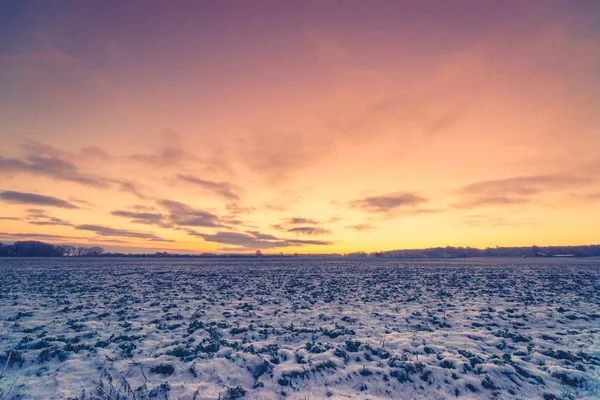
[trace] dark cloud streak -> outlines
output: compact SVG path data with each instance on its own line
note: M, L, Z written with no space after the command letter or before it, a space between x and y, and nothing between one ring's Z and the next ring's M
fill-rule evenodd
M29 224L43 226L74 226L71 222L58 218L50 216L45 210L39 209L28 209L26 218Z
M0 173L13 174L24 173L45 176L57 180L61 180L73 182L98 188L107 188L108 182L101 178L82 173L75 165L68 161L56 157L38 156L29 156L25 161L17 159L0 157Z
M64 200L54 197L22 192L10 191L0 192L0 200L8 203L30 205L36 205L72 209L78 209L78 207Z
M356 200L350 202L351 207L360 209L366 212L373 213L389 213L404 208L413 209L422 204L427 202L428 200L413 193L395 192L397 193L392 193L375 196L372 196Z
M170 200L159 200L158 203L163 207L169 211L169 222L174 225L188 227L219 227L223 226L218 216L209 212L195 209L186 204Z
M122 229L111 228L106 226L87 224L74 226L78 230L90 231L95 233L101 236L114 237L120 237L135 238L153 241L168 242L174 242L171 240L165 239L158 236L152 233L141 232Z
M300 234L305 235L326 235L331 234L331 230L326 229L318 227L310 226L302 226L298 227L294 227L287 230L287 232L294 233L298 235Z
M300 224L300 225L304 224L311 225L315 225L319 223L319 222L313 219L307 218L295 217L293 218L288 218L285 222L288 224L297 225L295 224Z
M129 218L131 223L143 224L148 225L154 225L165 228L169 228L173 226L165 221L167 217L165 214L150 212L141 212L121 210L115 210L110 212L112 215L125 218Z
M219 216L206 211L196 209L186 204L176 201L163 199L156 202L165 212L156 212L154 209L143 206L138 206L134 207L135 211L119 210L113 210L111 214L118 217L129 218L131 223L135 223L158 226L164 228L172 228L177 229L193 227L202 227L209 228L224 227L225 225Z
M187 175L179 174L176 176L176 180L183 183L190 184L200 187L208 191L230 200L237 201L240 199L239 195L235 192L239 190L235 185L227 182L217 182L201 179L193 176Z
M370 224L359 224L355 225L347 226L348 229L351 229L355 231L362 231L375 229L375 227Z
M331 242L315 240L305 240L283 239L270 235L262 234L255 231L249 231L245 233L224 231L221 231L214 234L208 234L191 231L188 234L199 237L208 242L213 242L226 245L235 246L239 250L246 249L244 250L266 249L281 248L294 246L313 245L328 245L332 244Z
M460 201L456 206L460 208L472 208L494 206L520 205L532 202L539 195L581 187L597 182L595 178L584 175L573 175L562 173L560 174L553 174L522 176L498 180L493 180L477 182L462 187L458 192L461 197Z

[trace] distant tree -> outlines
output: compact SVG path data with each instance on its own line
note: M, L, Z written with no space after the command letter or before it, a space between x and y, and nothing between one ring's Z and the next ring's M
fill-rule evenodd
M71 257L75 256L77 248L74 246L70 245L67 245L63 246L63 256Z
M89 248L86 253L86 256L91 257L97 257L103 254L104 253L104 249L101 247L96 246Z
M362 251L356 251L358 252L354 252L346 254L346 256L351 257L366 257L369 255L366 252Z
M62 250L53 245L37 241L18 241L13 244L13 250L10 255L20 257L58 257L62 256Z

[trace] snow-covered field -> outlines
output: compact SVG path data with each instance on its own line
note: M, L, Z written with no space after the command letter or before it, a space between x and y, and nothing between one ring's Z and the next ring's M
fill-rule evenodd
M207 399L315 399L336 398L395 399L432 398L517 399L600 398L600 263L596 260L521 260L424 262L400 261L330 261L262 258L245 260L9 259L0 261L0 372L7 365L0 387L6 398Z

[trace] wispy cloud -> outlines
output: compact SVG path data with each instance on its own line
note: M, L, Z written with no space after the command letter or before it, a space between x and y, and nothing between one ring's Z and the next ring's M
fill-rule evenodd
M74 203L75 203L88 207L94 207L97 206L93 203L83 199L80 199L72 196L67 199L71 202Z
M269 234L264 234L257 231L247 231L247 233L255 238L265 240L280 240L280 239L273 235Z
M197 157L194 156L182 148L181 141L182 135L178 132L168 129L164 129L161 134L162 144L153 151L145 153L138 153L129 155L128 158L133 161L140 163L156 168L168 168L178 166L187 161L198 161Z
M78 165L78 161L85 162L96 159L99 157L104 161L111 158L109 155L99 148L95 147L90 147L82 149L82 154L71 153L43 143L28 140L20 146L25 154L23 158L7 158L0 155L0 173L9 175L22 174L27 174L47 177L51 179L73 182L98 188L106 188L110 184L104 178L81 171Z
M595 203L600 201L600 192L592 192L590 193L582 193L572 194L567 197L569 204L586 204Z
M98 147L86 147L81 150L81 154L67 152L45 144L33 141L28 141L20 146L28 154L22 158L7 158L0 155L0 173L8 176L20 174L26 174L38 176L44 176L54 180L72 182L101 189L115 187L119 190L133 194L141 199L148 199L140 185L130 180L121 178L117 179L86 173L81 170L78 164L93 159L105 162L115 159ZM83 204L86 200L80 200Z
M118 179L110 181L115 184L121 191L132 194L140 199L145 200L149 199L148 195L144 194L144 189L137 183L131 180L123 179Z
M29 224L37 225L42 226L73 226L73 223L62 219L50 216L45 210L39 209L28 209L26 218Z
M165 239L156 235L152 233L127 230L123 229L119 229L98 225L85 224L75 226L75 229L79 230L90 231L95 233L101 236L112 237L121 237L134 238L148 240L152 241L169 242L174 242L171 240Z
M458 205L458 207L463 208L472 208L494 206L499 206L518 205L528 203L532 200L529 196L518 196L496 195L480 195L478 196L469 196L461 201Z
M90 161L90 160L106 162L114 159L111 155L99 147L95 146L89 146L81 148L78 152L69 152L50 145L33 140L27 140L19 146L28 154L45 156L65 160L72 162L81 161Z
M162 212L146 206L134 206L133 211L127 210L115 210L111 211L112 215L125 218L129 218L132 223L136 223L176 229L194 227L204 227L209 228L222 227L225 225L221 218L215 214L194 208L186 204L176 201L163 199L156 202Z
M121 210L110 211L112 215L131 219L130 222L135 223L151 225L155 225L165 227L170 227L170 225L165 222L165 215L159 213L147 212L141 212Z
M227 182L216 182L202 179L192 176L188 175L178 174L176 177L176 181L187 184L190 184L201 188L205 190L213 193L217 195L230 200L237 201L240 199L239 195L235 192L239 191L239 188L232 184Z
M0 173L9 174L18 174L23 173L49 177L50 179L69 181L99 188L107 188L108 182L101 178L83 173L73 164L60 158L43 156L29 156L26 160L22 160L13 158L5 158L0 155Z
M27 233L19 232L21 233L16 233L0 232L0 237L11 240L27 239L58 240L77 240L88 239L90 238L68 236L52 234L34 233L36 232Z
M143 153L136 153L126 156L125 160L157 169L166 170L180 169L187 165L193 165L195 170L199 168L203 171L210 174L223 173L231 176L235 175L231 165L230 160L223 152L221 148L211 149L209 156L204 157L195 155L188 151L179 143L181 139L181 135L168 130L169 133L163 134L163 143L156 149ZM189 176L187 173L181 175Z
M196 159L188 153L178 148L172 147L166 147L159 150L155 153L139 154L133 154L129 156L131 160L149 165L153 167L171 167L179 165L183 160Z
M272 225L272 228L285 232L292 233L299 235L307 235L311 236L316 235L328 235L332 233L332 231L321 226L321 222L311 218L301 217L291 217L283 219L279 224Z
M280 182L289 178L292 173L312 162L317 158L327 153L332 145L330 140L326 138L320 138L320 140L314 140L304 134L279 134L277 135L267 135L241 139L238 141L236 151L242 156L244 161L250 169L261 175L269 182Z
M585 186L596 182L595 178L589 176L565 174L549 174L547 175L537 175L523 176L504 179L476 182L463 187L458 192L461 197L458 207L467 208L514 205L528 203L534 200L536 196L545 193L556 192Z
M322 246L329 245L333 244L333 243L329 241L317 240L306 240L292 239L288 239L287 242L291 245L301 245L299 246L308 245L315 245Z
M250 214L255 213L257 209L254 207L243 207L236 203L231 203L226 205L226 209L228 212L230 216L236 216L242 214Z
M589 177L564 174L554 174L552 175L539 175L515 177L506 179L477 182L466 186L461 191L465 193L502 193L524 195L536 194L543 191L552 190L557 190L592 183L596 180Z
M326 235L331 234L331 230L330 230L323 228L312 226L301 226L299 227L294 227L287 230L287 232L294 233L298 235L311 235L309 236L318 235Z
M373 225L369 224L358 224L356 225L351 225L346 227L349 229L351 229L357 231L363 231L375 229L375 228Z
M40 233L36 232L22 233L16 233L0 232L0 239L7 240L21 240L25 239L30 240L59 241L61 244L79 242L83 241L88 246L94 242L119 243L127 243L127 241L119 239L113 238L108 239L83 237Z
M319 245L321 246L333 244L331 242L316 240L299 240L278 238L272 235L264 234L254 231L249 231L245 233L226 231L221 231L214 234L207 234L192 231L188 234L199 237L208 242L213 242L230 246L235 246L236 249L243 250L268 249L289 247L293 246L314 245ZM230 247L228 250L232 250Z
M498 227L517 227L529 225L532 225L532 222L518 221L508 219L502 216L480 215L471 215L464 217L462 222L467 225L474 227L491 227L489 226Z
M218 227L223 226L218 216L212 213L194 208L190 206L180 202L169 200L161 200L157 202L169 212L169 221L172 225L187 227Z
M70 222L57 218L50 218L50 219L43 221L30 221L29 224L43 226L72 226L74 225Z
M292 217L294 218L289 218L285 220L284 219L284 223L294 225L314 225L319 224L319 221L313 219L300 217Z
M305 199L301 194L293 190L286 189L284 190L280 190L278 195L270 200L262 206L265 210L276 211L280 212L287 211L293 208L293 205L299 203Z
M62 208L73 209L77 209L78 207L71 203L55 197L23 192L9 191L0 192L0 201L16 204L31 205L48 206Z
M271 248L284 247L288 246L288 242L273 237L261 238L261 235L254 233L246 233L221 231L214 234L210 234L194 232L190 232L191 235L197 236L208 242L213 242L228 245L232 245L249 249Z
M373 213L389 213L401 209L414 209L418 206L428 201L428 200L413 193L401 192L395 192L397 193L381 194L383 195L372 196L356 200L350 202L351 207L360 209L366 212Z
M115 159L105 151L99 147L93 146L89 146L87 147L83 147L80 151L82 156L86 158L94 158L104 162L111 161Z

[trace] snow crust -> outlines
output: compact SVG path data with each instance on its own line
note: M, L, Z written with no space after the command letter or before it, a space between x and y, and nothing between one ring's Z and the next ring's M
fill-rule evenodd
M14 259L0 261L0 373L7 364L0 388L12 398L33 399L167 398L178 399L317 399L334 398L379 399L456 398L483 399L591 399L600 397L600 264L596 261L569 263L514 261L441 262L276 260L259 259L239 261L100 259Z

